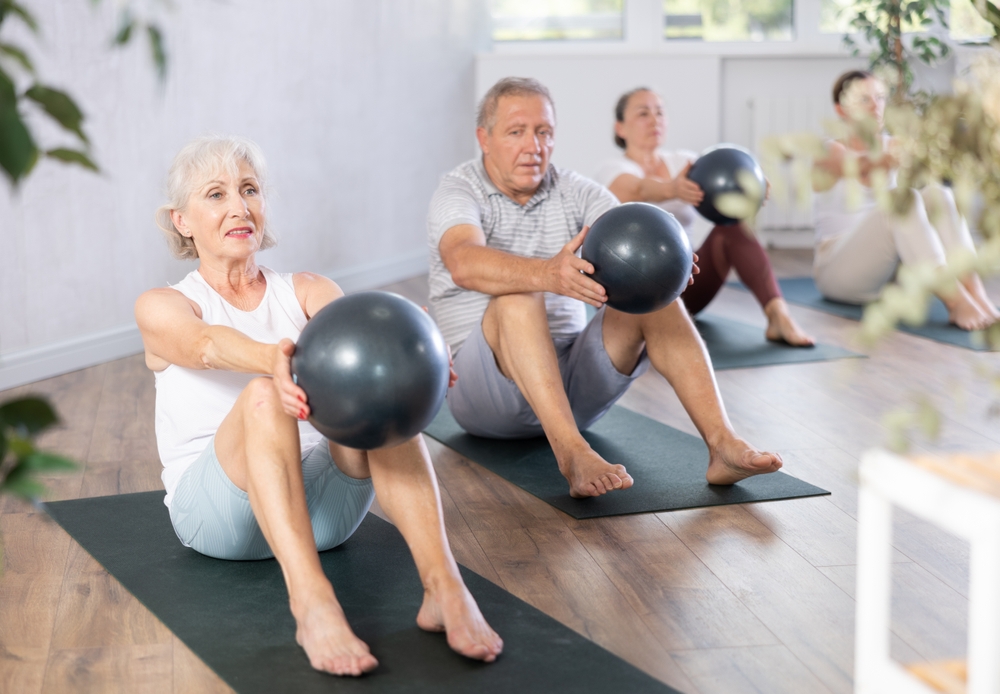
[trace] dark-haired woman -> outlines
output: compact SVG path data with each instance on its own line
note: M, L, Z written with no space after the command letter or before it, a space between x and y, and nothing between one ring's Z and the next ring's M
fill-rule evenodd
M624 151L622 156L607 162L596 178L623 202L641 201L656 204L674 215L687 232L696 218L695 206L702 201L703 191L685 175L698 155L687 150L669 151L661 149L666 130L666 118L661 100L656 93L646 88L638 88L623 95L616 106L615 141ZM765 334L769 340L782 341L794 346L812 347L814 340L799 327L789 313L765 251L743 223L716 226L697 251L701 272L681 297L691 315L700 312L717 295L732 268L758 300L768 320Z
M842 302L860 304L876 299L884 284L891 280L900 264L941 268L952 253L976 253L966 222L958 212L952 191L937 184L913 192L913 205L904 218L878 207L872 185L873 179L880 174L891 188L895 186L894 142L884 134L881 153L874 157L858 136L827 142L827 158L817 161L813 184L816 243L814 275L818 287L825 297ZM885 85L868 71L855 70L842 74L834 84L833 101L838 116L847 123L869 122L882 129L886 95ZM978 275L972 272L938 295L948 308L950 321L964 330L980 330L1000 319L1000 314L990 300ZM851 202L845 172L851 158L856 165L860 189L859 200Z

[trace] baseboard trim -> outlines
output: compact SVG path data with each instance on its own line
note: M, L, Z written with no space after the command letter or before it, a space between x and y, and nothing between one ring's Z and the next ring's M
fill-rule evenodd
M136 324L130 323L102 331L0 355L0 391L31 383L142 352L141 337ZM386 260L331 271L326 274L339 284L346 293L364 291L419 275L427 272L427 251L422 249Z
M136 354L142 351L141 337L136 324L130 323L103 331L23 350L0 356L0 391L78 370L116 359Z

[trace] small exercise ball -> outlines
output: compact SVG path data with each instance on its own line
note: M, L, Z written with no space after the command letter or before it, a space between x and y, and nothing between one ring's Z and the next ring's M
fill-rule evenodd
M723 214L715 206L717 196L727 193L738 193L748 197L755 206L754 211L759 210L763 202L766 189L766 182L762 169L752 154L744 148L729 144L721 144L704 151L691 167L687 175L688 179L699 185L704 194L703 200L696 208L699 213L708 220L720 225L736 224L742 220ZM757 182L757 190L745 190L740 183L740 177L737 172L743 170Z
M310 320L300 335L292 361L292 370L297 383L306 393L311 414L310 422L327 438L348 447L365 450L397 445L419 434L436 415L446 395L449 379L449 353L443 337L432 319L419 307L401 296L387 292L369 291L343 297L327 305Z
M595 267L592 278L606 289L608 306L627 313L640 314L655 311L673 302L686 288L692 269L692 250L685 231L673 215L656 206L645 203L625 203L610 210L595 221L584 239L581 256Z

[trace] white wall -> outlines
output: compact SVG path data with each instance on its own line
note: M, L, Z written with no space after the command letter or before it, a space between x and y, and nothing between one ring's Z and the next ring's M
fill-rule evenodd
M164 18L171 64L165 88L156 83L144 41L118 52L107 48L114 28L113 2L103 2L96 11L85 1L27 0L45 32L42 45L29 43L45 81L73 93L84 111L101 176L43 161L18 193L9 196L0 182L0 389L137 351L138 343L132 319L132 303L143 290L178 280L195 265L171 260L152 222L152 211L162 202L163 176L174 153L189 139L204 133L236 133L257 140L267 156L276 193L268 203L281 240L278 247L262 255L261 262L280 270L313 269L341 279L350 289L371 286L421 272L425 264L425 218L428 201L440 175L473 153L473 55L489 46L488 0L390 0L181 2ZM41 129L43 145L53 146L62 136L50 128ZM23 38L6 28L4 38Z

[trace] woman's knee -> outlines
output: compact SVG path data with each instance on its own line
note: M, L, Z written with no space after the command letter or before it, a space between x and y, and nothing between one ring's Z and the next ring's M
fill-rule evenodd
M244 414L247 418L262 420L272 419L283 413L279 396L271 378L259 377L250 381L241 394L241 403Z

